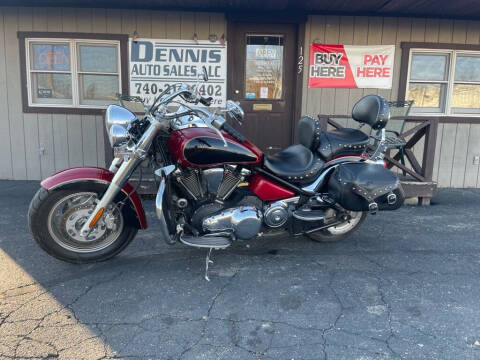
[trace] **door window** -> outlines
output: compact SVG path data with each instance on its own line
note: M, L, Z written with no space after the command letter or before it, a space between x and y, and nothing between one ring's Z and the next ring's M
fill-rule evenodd
M283 82L283 60L284 40L283 35L259 35L247 35L246 40L246 60L245 83L245 99L269 99L273 100L282 98Z

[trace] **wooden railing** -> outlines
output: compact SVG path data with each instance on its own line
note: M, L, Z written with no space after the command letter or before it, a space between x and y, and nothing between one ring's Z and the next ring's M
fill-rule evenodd
M434 166L435 152L439 119L434 117L430 118L415 116L398 116L390 118L393 120L404 120L408 123L418 124L412 128L405 130L398 136L407 142L402 151L399 149L393 149L386 154L385 159L389 169L396 167L404 174L400 178L407 197L418 197L419 204L429 204L431 199L435 193L437 185L432 179ZM352 118L347 115L318 115L323 130L326 131L329 125L338 130L344 127L335 120L341 119ZM424 139L423 146L423 155L420 163L414 153L413 147L419 143L422 138ZM400 161L408 160L410 167ZM375 148L370 144L371 149ZM392 157L391 152L395 152Z

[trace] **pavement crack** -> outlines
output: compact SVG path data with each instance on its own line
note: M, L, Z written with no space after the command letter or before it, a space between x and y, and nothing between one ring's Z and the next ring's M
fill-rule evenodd
M199 344L203 340L205 336L206 330L210 316L212 310L217 300L223 293L228 286L233 282L237 275L238 275L239 271L238 270L230 277L229 281L224 284L212 299L208 308L206 314L203 318L205 321L202 328L199 338L191 345L186 348L179 354L178 359L179 360L189 351Z

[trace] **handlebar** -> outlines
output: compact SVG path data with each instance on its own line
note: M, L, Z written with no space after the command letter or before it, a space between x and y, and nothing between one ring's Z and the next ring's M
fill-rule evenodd
M225 146L228 146L220 130L223 130L238 141L243 143L247 138L226 122L224 118L216 115L216 111L212 113L204 107L199 106L182 104L175 112L168 112L167 108L169 104L174 102L175 97L180 96L187 102L195 104L200 103L208 107L212 104L213 98L211 97L203 97L196 91L182 85L181 88L168 95L168 88L159 95L150 108L150 116L160 121L165 120L169 121L178 118L188 115L196 115L200 117L206 125L216 132L221 137L224 142Z
M225 122L222 127L223 130L237 140L242 143L246 141L246 140L245 136L238 131L233 127L227 123Z

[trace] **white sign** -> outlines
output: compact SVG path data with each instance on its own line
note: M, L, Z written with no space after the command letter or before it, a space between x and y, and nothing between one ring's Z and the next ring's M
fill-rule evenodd
M163 91L167 85L179 87L179 83L185 83L189 85L197 84L198 75L204 65L207 69L209 78L208 82L200 81L198 90L203 97L213 97L212 106L225 106L226 100L227 52L226 45L200 40L196 43L191 40L173 40L139 39L134 41L130 38L129 47L130 95L143 97L150 105L157 94Z
M260 90L260 98L268 98L268 87L261 87Z

